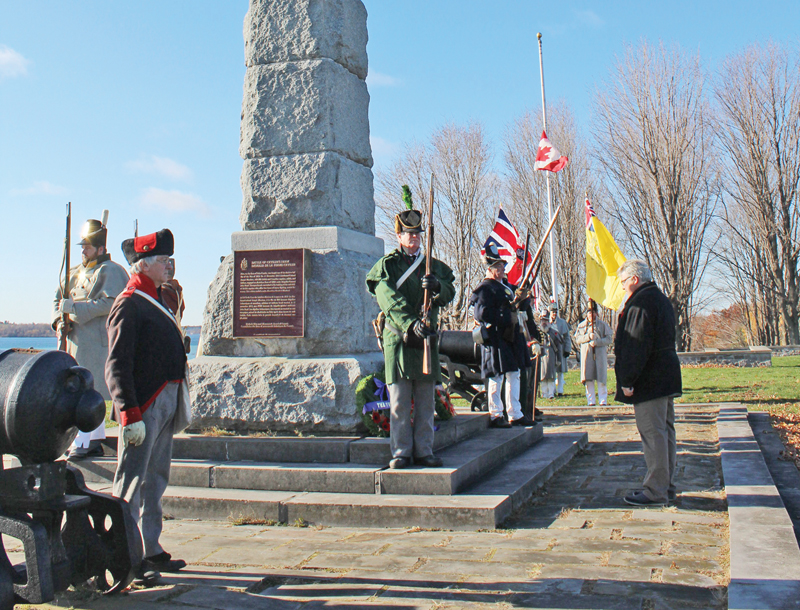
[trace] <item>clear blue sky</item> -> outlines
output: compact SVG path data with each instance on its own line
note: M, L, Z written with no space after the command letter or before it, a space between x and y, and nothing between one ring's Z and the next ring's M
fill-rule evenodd
M217 270L220 256L230 253L230 234L239 229L241 159L237 156L244 70L242 28L248 0L138 0L134 2L39 0L0 0L0 255L4 270L0 301L0 321L47 322L61 256L66 201L73 201L73 230L76 235L83 221L110 209L109 244L113 259L124 263L119 244L132 233L136 217L142 234L169 227L176 235L177 276L187 290L186 324L200 324L208 285ZM536 31L543 32L548 103L565 98L584 126L590 121L592 92L626 44L645 38L678 43L701 54L708 66L756 41L797 42L800 29L800 1L760 3L738 1L670 2L535 2L531 0L368 0L370 121L376 167L389 163L405 141L426 139L433 129L449 121L482 120L498 154L505 125L540 101ZM80 258L79 248L72 248L73 261Z

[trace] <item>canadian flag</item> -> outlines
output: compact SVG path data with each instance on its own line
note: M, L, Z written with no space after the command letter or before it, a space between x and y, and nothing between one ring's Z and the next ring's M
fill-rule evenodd
M534 167L537 170L544 170L554 172L558 172L567 164L568 160L567 156L562 156L560 152L551 144L544 130L539 145Z

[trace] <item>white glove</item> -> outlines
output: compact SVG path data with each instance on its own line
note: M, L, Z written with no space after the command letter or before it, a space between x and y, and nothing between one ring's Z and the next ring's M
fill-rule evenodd
M541 345L537 343L533 343L532 346L532 350L533 354L537 357L541 356L542 352L542 347Z
M145 439L146 433L145 425L143 421L138 421L124 426L122 430L122 437L123 445L126 446L131 443L135 446L140 446Z
M74 301L70 298L62 299L60 304L59 311L63 314L67 314L74 313Z

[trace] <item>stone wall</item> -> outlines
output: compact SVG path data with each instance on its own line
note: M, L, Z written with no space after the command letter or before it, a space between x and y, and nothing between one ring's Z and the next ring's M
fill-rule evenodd
M774 348L756 346L748 348L724 350L714 349L707 349L702 352L679 352L678 355L681 365L700 365L750 367L771 366L771 359L773 355L791 355L787 354L776 354ZM579 363L574 356L568 360L570 370L579 369ZM613 353L608 354L608 367L613 370L615 357ZM800 354L800 346L788 346L796 348Z

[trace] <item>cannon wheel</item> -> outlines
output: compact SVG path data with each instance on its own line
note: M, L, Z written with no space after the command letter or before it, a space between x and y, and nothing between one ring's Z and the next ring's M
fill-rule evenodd
M486 393L485 391L478 391L472 399L470 403L470 408L472 412L484 412L488 411L488 405Z
M73 576L75 583L91 579L96 587L105 594L113 594L124 590L132 581L142 559L143 552L140 532L123 500L92 491L86 488L82 474L71 466L67 470L67 493L89 496L91 502L88 508L68 515L62 534L67 552L73 564Z

